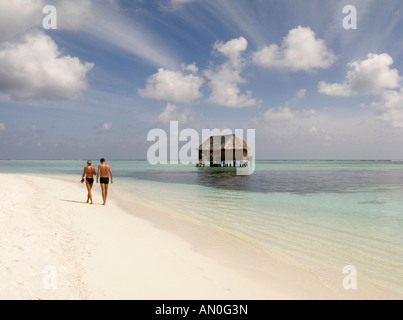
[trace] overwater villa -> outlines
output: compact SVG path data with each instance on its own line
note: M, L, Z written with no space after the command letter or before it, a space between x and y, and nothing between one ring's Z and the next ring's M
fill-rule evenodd
M249 149L245 141L242 140L234 134L230 135L212 136L200 145L198 149L199 153L199 160L198 167L205 167L207 163L211 167L247 167L249 162L248 151Z

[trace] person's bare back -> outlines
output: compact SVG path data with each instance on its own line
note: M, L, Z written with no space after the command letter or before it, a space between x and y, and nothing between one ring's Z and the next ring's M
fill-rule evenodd
M99 164L100 176L102 178L109 178L109 174L111 170L110 166L105 163L100 165Z
M88 166L84 168L84 172L87 178L91 179L94 177L92 176L96 174L95 168L89 165L90 166Z

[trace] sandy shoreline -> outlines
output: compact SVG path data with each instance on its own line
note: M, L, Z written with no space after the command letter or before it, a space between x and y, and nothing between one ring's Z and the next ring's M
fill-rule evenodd
M176 219L138 201L121 205L112 186L110 201L106 207L99 205L100 196L99 185L94 185L94 199L97 204L90 206L85 203L85 186L55 177L18 174L0 174L3 186L8 186L1 190L0 217L0 299L233 299L384 299L391 298L402 299L401 295L368 283L360 282L360 290L344 291L341 285L344 276L341 272L336 276L328 271L313 270L299 261L265 252L260 248L224 233L180 219Z

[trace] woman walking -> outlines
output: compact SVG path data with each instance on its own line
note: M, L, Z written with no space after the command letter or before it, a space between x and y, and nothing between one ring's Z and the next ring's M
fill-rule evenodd
M90 164L92 164L91 160L89 160L87 161L87 165L84 169L82 177L82 183L85 181L88 193L87 198L87 203L92 202L89 204L93 204L92 192L92 188L94 183L94 176L96 173L96 169ZM85 176L85 180L84 179Z

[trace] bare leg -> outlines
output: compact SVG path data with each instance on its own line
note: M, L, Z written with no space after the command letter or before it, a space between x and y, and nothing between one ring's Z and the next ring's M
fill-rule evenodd
M89 203L91 191L90 190L90 183L89 185L88 181L86 181L87 193L87 203Z
M106 205L106 201L108 196L108 189L109 185L105 184L105 194L104 205Z
M86 182L87 189L88 191L87 202L88 204L90 200L91 202L92 205L93 203L92 192L92 188L93 184L88 184L90 183Z
M101 184L102 195L103 199L103 205L105 205L106 199L106 191L105 193L106 186L105 184Z
M94 184L93 182L90 186L91 193L90 196L91 204L93 204L93 202L92 189Z
M92 204L93 204L92 191L93 184L89 184L87 181L87 185L88 195L87 202L88 204L90 199L91 203Z

